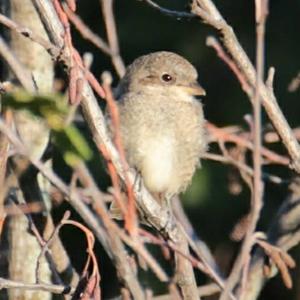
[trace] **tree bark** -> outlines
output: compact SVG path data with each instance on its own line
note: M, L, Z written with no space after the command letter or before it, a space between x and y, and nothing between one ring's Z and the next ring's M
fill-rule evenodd
M41 249L35 236L28 232L28 220L25 215L21 214L11 218L9 229L9 246L10 250L9 259L9 267L10 279L25 282L32 283L36 282L36 273L37 258L40 253ZM54 74L53 62L45 49L29 40L17 33L12 31L10 45L17 58L32 74L38 92L49 92L52 90ZM34 118L28 113L24 111L19 111L14 114L15 126L21 138L28 148L31 154L36 158L40 158L45 150L49 140L49 130L42 119ZM10 0L10 15L13 20L30 28L47 38L47 35L36 11L30 0L23 0L22 3L18 0ZM24 300L28 299L45 300L52 298L51 293L42 291L25 291L14 289L9 289L9 299L20 299ZM40 270L40 281L51 283L51 273L48 264L44 258L43 259ZM36 191L35 196L39 194L39 188L35 174L31 180L32 184L26 181L25 186L30 190L31 188ZM20 178L28 178L29 173L28 168ZM22 196L19 192L17 200L22 201ZM31 199L31 201L36 201L42 199ZM20 163L18 158L16 163Z

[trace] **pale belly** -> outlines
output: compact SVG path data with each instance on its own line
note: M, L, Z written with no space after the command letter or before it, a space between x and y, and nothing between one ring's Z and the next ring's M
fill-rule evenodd
M174 189L174 184L176 184L176 180L175 161L176 160L174 148L174 140L170 137L164 136L162 137L156 137L152 139L148 139L139 150L141 157L140 164L139 168L142 174L145 184L150 191L156 193L162 193L169 192Z

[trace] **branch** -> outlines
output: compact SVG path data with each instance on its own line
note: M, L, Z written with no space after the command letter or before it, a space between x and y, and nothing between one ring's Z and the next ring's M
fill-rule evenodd
M100 0L102 8L102 11L106 28L107 35L108 39L108 41L112 54L111 56L112 62L120 78L125 74L125 66L120 55L119 43L118 41L116 25L113 10L113 0Z
M83 37L92 43L107 55L111 57L112 61L112 62L119 77L123 76L125 72L125 66L119 53L119 48L115 49L114 49L109 45L98 35L91 31L91 29L81 20L79 16L74 13L67 5L63 3L63 6L66 13L69 19Z
M157 10L165 15L172 17L179 18L179 19L184 18L195 18L196 16L196 15L192 13L176 11L164 8L163 8L153 1L151 0L145 0L143 1L151 7Z
M203 286L198 287L198 294L201 300L201 297L204 297L211 296L220 292L220 287L217 285L213 283L212 284L208 284ZM161 295L153 298L153 300L170 300L170 295Z
M2 278L0 278L0 289L6 288L7 289L17 289L26 290L39 291L37 290L50 292L56 294L69 295L74 293L74 289L68 286L57 285L49 284L32 284L21 282L9 280Z
M53 184L63 192L68 198L71 205L92 229L98 239L110 257L112 256L116 261L116 265L119 271L121 277L129 288L132 294L135 299L144 299L143 292L131 267L129 264L127 257L127 253L121 241L118 236L112 233L111 235L107 235L99 221L90 209L85 204L80 197L79 193L70 189L53 171L40 161L31 157L26 148L11 130L10 130L0 118L0 131L7 136L18 152L26 157L28 157L33 165ZM118 265L122 262L122 266Z
M256 83L256 72L250 60L244 50L241 46L232 28L225 20L211 0L193 0L192 7L192 12L197 15L207 23L216 29L222 34L223 38L222 40L224 45L228 52L254 90ZM300 147L293 133L278 104L272 89L271 89L262 82L261 81L260 94L262 98L262 103L272 123L282 140L292 160L292 167L300 174Z
M300 233L299 229L300 225L300 182L299 178L297 178L290 186L291 194L283 203L273 221L267 233L267 241L271 244L278 247L284 251L287 251L299 244L300 240ZM256 249L253 256L250 267L247 285L244 295L244 300L255 300L257 298L268 279L276 275L279 270L272 268L272 273L270 277L265 276L263 269L265 262L265 253L260 249Z
M264 6L262 1L256 1L256 11L257 33L256 62L256 67L257 71L256 74L255 91L252 99L254 120L254 125L253 132L254 138L253 161L254 166L253 183L253 193L251 201L251 207L249 223L247 227L246 234L239 255L236 260L228 278L224 291L223 291L220 300L226 300L228 297L228 293L233 290L240 280L241 292L242 295L247 281L247 276L250 259L250 252L254 244L253 238L260 215L263 204L262 200L263 192L262 178L261 161L261 91L261 82L263 81L264 67L264 41L265 25L267 14L267 6ZM242 281L240 279L240 274L243 269Z
M12 71L18 79L20 82L27 90L32 92L36 90L36 87L32 77L32 73L26 68L22 65L15 55L12 52L12 51L1 36L0 37L0 54L10 67ZM3 23L2 20L2 16L0 13L0 22Z
M8 28L15 31L19 33L25 37L28 38L34 42L39 44L49 52L52 57L53 55L55 59L60 56L61 52L59 48L54 46L52 43L47 40L42 36L38 34L37 34L28 28L18 24L4 15L0 13L0 22ZM22 77L21 77L19 72L15 72L16 75L22 84L27 90L32 91L32 86L31 89L29 84L24 84L23 79L21 82ZM27 73L23 70L24 76L25 76L24 81L29 79L32 75ZM14 64L9 64L10 66L14 66ZM20 68L22 67L18 66L16 67Z
M252 152L254 148L252 143L249 139L245 137L245 134L236 134L229 132L226 131L226 128L220 128L215 126L214 124L207 122L206 126L210 136L211 141L225 142L229 143L233 143L238 146L251 150ZM290 161L287 157L280 155L273 151L272 151L265 147L262 147L261 151L261 155L267 160L272 163L279 164L284 166L288 166L290 162Z
M82 37L86 39L92 43L102 51L106 54L111 56L112 52L108 45L101 37L97 35L93 32L91 30L82 20L79 16L74 13L64 2L63 6L66 13L69 19L82 36Z

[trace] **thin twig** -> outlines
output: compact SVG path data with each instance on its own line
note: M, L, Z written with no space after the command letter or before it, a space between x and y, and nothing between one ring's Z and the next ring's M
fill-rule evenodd
M226 63L236 76L240 83L242 88L247 94L250 97L252 97L253 91L247 80L244 75L233 60L226 54L221 45L215 37L211 36L208 36L206 40L206 45L215 49L216 52L220 59L221 59Z
M209 284L201 286L198 287L198 293L200 298L200 300L202 296L203 297L211 296L220 292L220 287L217 285L213 283L211 284ZM169 294L167 295L162 295L154 297L153 300L170 300L170 296Z
M291 92L296 92L298 89L300 85L300 71L291 81L288 86L288 91Z
M263 204L263 190L261 162L261 95L261 84L264 80L264 53L265 45L264 41L265 37L265 25L268 12L268 0L255 0L256 32L256 38L257 42L256 49L256 80L255 91L253 101L254 129L253 133L254 135L254 142L253 161L254 167L253 190L253 195L251 209L250 221L247 230L244 242L245 246L242 249L241 255L243 255L243 249L245 252L244 257L250 257L250 252L252 247L251 238L254 234ZM242 283L241 295L243 295L245 289L245 285L247 281L248 269L250 260L247 261L249 262L244 264L243 278Z
M36 268L35 275L37 283L41 283L39 281L39 275L42 262L42 259L49 250L49 247L58 234L58 232L61 226L60 224L54 228L53 232L47 241L40 241L41 247L41 251L37 259L37 263ZM68 211L67 211L64 216L63 219L65 219L69 218L70 214Z
M68 224L76 227L83 231L86 237L87 245L87 249L88 257L84 269L82 276L83 277L87 278L87 283L83 290L80 294L81 300L87 300L91 298L96 300L100 300L101 298L100 286L99 284L101 279L98 265L96 257L94 250L95 238L93 234L87 227L80 223L76 221L67 219L68 216L65 214L64 218L60 221L63 226ZM88 273L89 269L91 269L91 273L89 276Z
M247 281L246 277L247 275L246 269L248 269L248 264L250 260L250 252L254 244L253 237L260 214L262 206L262 196L263 190L261 176L262 178L261 163L261 106L260 102L261 88L261 82L263 81L264 59L264 37L265 23L267 15L267 2L256 1L257 40L256 66L257 70L255 92L254 97L252 101L254 114L254 142L253 161L254 165L253 188L253 193L251 201L251 205L250 218L244 241L239 254L229 276L224 290L221 295L221 300L226 300L228 297L228 293L232 291L239 280L240 274L243 268L242 288L240 291L242 295L244 291L244 285Z
M7 63L22 85L29 91L34 92L36 89L31 72L24 67L19 61L12 51L8 46L2 37L0 35L0 54ZM0 23L2 17L0 13Z
M120 119L118 108L112 93L111 86L112 81L110 76L105 72L102 77L103 77L103 87L106 94L106 98L108 109L112 123L114 135L113 139L120 156L122 167L125 170L129 169L129 166L126 160L124 146L121 138ZM124 179L126 187L126 191L128 200L127 210L125 212L124 216L125 224L125 228L129 231L132 236L136 236L138 231L138 227L136 206L136 202L135 197L133 191L133 186L128 177L126 173L125 174ZM117 181L114 187L120 196L121 193L120 190L120 186ZM116 175L117 179L118 179L117 173Z
M67 5L63 3L63 6L66 13L69 19L76 28L80 33L82 37L86 39L92 43L102 51L106 54L111 56L112 52L107 43L99 36L93 32L91 30L83 21L80 17L73 12Z
M277 247L283 251L287 251L299 244L300 240L299 222L300 218L300 181L297 177L294 182L290 186L290 195L283 202L277 214L275 215L266 235L268 243L269 243ZM261 249L257 248L254 253L251 261L247 286L244 295L244 300L253 300L257 299L267 280L276 275L278 272L276 268L272 268L272 273L267 277L264 271L264 266L266 262L266 258L265 253Z
M59 48L54 46L52 43L42 37L41 35L37 34L28 28L24 27L23 26L18 24L4 15L0 13L0 23L11 29L21 34L25 37L30 39L35 42L39 44L47 50L55 59L59 57L62 54ZM24 85L29 91L33 89L29 89L27 85ZM28 76L27 80L32 76Z
M286 252L278 247L272 245L266 241L261 239L257 239L257 243L264 251L268 256L272 262L270 263L274 263L278 270L281 274L282 279L286 287L290 289L294 286L292 280L290 272L289 274L289 269L294 268L296 267L296 263L292 257ZM271 267L267 263L264 267L264 270L265 276L270 276L271 272Z
M7 289L11 289L32 290L39 290L51 292L51 293L56 294L70 295L74 293L74 289L69 286L56 285L52 284L37 284L35 283L33 284L21 282L9 280L2 278L0 278L0 289L6 288Z
M100 0L102 8L102 11L106 28L106 30L108 41L111 51L112 55L111 56L112 62L120 78L121 77L125 74L125 66L120 54L119 42L118 41L117 31L116 24L113 11L113 0Z
M215 139L210 139L213 141L219 141L235 143L236 145L247 148L248 149L253 151L253 143L248 139L247 139L241 135L235 134L228 132L223 128L219 128L214 125L214 124L207 122L206 126L209 133ZM285 165L285 166L289 165L290 161L287 157L278 154L264 147L262 147L261 151L261 155L262 155L268 160L273 163Z
M241 162L236 160L232 157L227 155L226 156L218 154L212 153L206 153L203 157L203 159L206 159L221 162L225 164L230 164L251 176L253 176L254 173L252 168L251 168L247 165ZM262 172L262 177L265 181L266 180L275 184L279 184L284 183L289 181L278 176L264 172L263 174Z
M164 8L158 5L158 4L151 0L142 0L151 7L159 11L165 15L172 17L178 18L179 19L183 18L187 18L189 19L197 17L195 14L187 12L179 11L172 10Z

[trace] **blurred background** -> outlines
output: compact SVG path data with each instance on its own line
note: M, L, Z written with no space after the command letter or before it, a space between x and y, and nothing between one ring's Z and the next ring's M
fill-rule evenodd
M198 70L200 83L206 89L207 95L203 100L206 119L218 126L238 125L248 130L248 126L244 119L245 115L251 113L250 103L232 72L228 68L216 55L215 51L205 45L207 36L212 35L217 37L218 33L198 20L176 19L161 14L142 1L134 0L115 0L115 14L122 57L127 65L140 55L159 50L173 51L183 56L195 65ZM248 211L250 198L249 187L244 184L237 171L230 167L217 162L205 160L194 178L193 183L182 197L185 210L200 237L207 243L225 273L229 271L240 244L230 239L230 235L235 225ZM272 0L270 4L270 9L266 31L266 69L273 65L276 69L274 88L278 101L287 119L292 127L298 127L300 122L299 113L300 109L299 90L293 93L288 92L287 88L290 82L297 74L300 68L299 56L300 50L300 39L297 33L300 25L300 1ZM255 55L255 38L254 1L215 0L215 4L222 14L235 31L239 40L253 62ZM265 183L264 204L259 230L266 230L280 204L287 197L289 181L294 177L293 172L284 167L270 166L263 170L279 176L285 179L283 184ZM77 31L72 29L74 43L80 53L91 52L95 58L91 69L98 79L104 70L112 71L115 85L119 81L108 58L98 49L83 39ZM102 37L106 39L99 0L78 1L77 12L90 28ZM259 299L300 299L299 282L299 267L293 271L294 279L294 287L290 292L285 288L279 276L269 282ZM117 294L115 273L112 266L99 245L98 246L99 262L101 270L104 298L110 298ZM70 251L72 260L79 264L76 266L80 271L85 261L85 246L77 243L85 238L75 229L70 228L62 230L63 240L67 240L67 247ZM110 181L98 156L90 164L101 190L106 190L110 185ZM188 0L160 0L158 4L171 9L188 10ZM67 178L70 173L57 152L54 166ZM161 293L165 290L157 283L151 274L142 274L145 283L157 284L157 293ZM55 209L55 216L58 221L68 205L64 204ZM285 154L284 150L278 143L271 147L279 153ZM299 261L299 246L292 251L293 256ZM206 277L197 272L200 282L206 283ZM209 151L218 152L217 145L212 144ZM268 128L269 120L264 116L264 128Z

